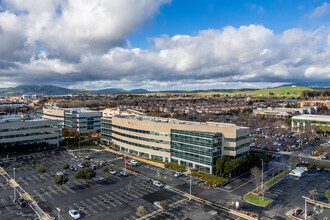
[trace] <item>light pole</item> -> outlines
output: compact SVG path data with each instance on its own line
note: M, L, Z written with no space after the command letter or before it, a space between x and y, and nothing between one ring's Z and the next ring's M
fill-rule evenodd
M60 220L60 210L61 212L60 208L57 208L58 214L58 220Z
M190 168L190 196L189 200L191 200L192 192L191 187L192 181L191 176L191 172L192 172Z
M125 150L125 156L124 160L125 168L125 174L126 172L126 147Z
M262 179L261 177L262 181L261 186L262 194L262 198L263 196L263 166L264 160L262 159L261 158L262 162Z
M311 198L304 196L301 197L305 199L305 218L303 219L307 220L307 200Z
M15 168L13 168L14 173L13 177L14 175L14 203L16 200L16 185L15 172Z
M81 154L80 149L80 136L79 139L79 158Z

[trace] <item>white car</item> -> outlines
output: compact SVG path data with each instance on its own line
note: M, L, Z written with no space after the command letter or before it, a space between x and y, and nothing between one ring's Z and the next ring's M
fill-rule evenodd
M64 175L64 173L62 172L57 172L56 175Z
M161 202L159 201L155 201L154 204L157 208L163 208L161 206Z
M111 172L110 170L110 174L116 175L117 171L116 173L116 170L112 170Z
M126 177L128 174L126 171L121 171L120 173L121 175Z
M71 210L69 210L69 214L72 218L76 219L80 219L81 217L82 216L78 213L79 212L73 209Z
M133 159L132 158L129 162L129 165L135 166L139 165L137 161Z
M153 184L158 187L161 188L163 187L163 184L158 181L153 181Z
M174 174L175 177L179 177L183 175L182 173L178 172Z

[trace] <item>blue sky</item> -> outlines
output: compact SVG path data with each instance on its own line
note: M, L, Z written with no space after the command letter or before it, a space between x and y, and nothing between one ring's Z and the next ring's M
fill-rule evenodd
M325 0L260 0L256 1L230 0L113 0L88 1L84 0L0 0L0 87L7 87L25 84L52 84L69 88L88 89L100 89L114 87L127 89L144 88L150 90L195 89L262 88L293 84L330 86L330 2Z
M243 25L258 24L262 25L272 30L277 34L292 28L301 28L307 30L313 30L322 25L330 25L330 12L323 16L312 19L310 17L316 7L321 6L324 1L310 0L304 0L300 1L296 0L261 0L257 1L233 0L174 0L174 1L161 7L159 13L142 26L142 28L128 38L131 43L132 47L138 47L146 49L152 47L153 43L150 39L166 34L171 36L176 35L196 35L200 30L211 29L220 29L226 26L230 26L239 27Z

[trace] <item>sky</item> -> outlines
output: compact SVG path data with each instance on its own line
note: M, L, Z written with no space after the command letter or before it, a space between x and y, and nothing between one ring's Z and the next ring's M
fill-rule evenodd
M22 85L55 85L77 89L94 89L115 88L132 89L143 88L153 91L179 89L186 90L204 89L253 88L262 88L286 85L313 85L330 86L330 1L308 0L249 0L87 0L0 0L0 88Z

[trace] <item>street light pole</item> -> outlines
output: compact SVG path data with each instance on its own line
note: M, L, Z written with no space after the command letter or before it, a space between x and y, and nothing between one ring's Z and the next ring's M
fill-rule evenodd
M190 171L190 196L189 200L191 200L192 193L191 186L192 182L191 175L191 168Z
M16 200L16 183L15 172L15 168L13 168L14 174L14 203Z
M80 136L79 139L79 157L81 153L80 148Z
M305 215L304 219L307 220L307 200L311 198L304 196L301 197L305 199Z
M262 162L262 183L261 187L262 193L262 198L263 196L263 166L264 160L262 159L261 158Z
M125 150L125 157L124 161L125 165L125 173L126 171L126 147Z
M60 208L57 208L58 214L58 220L60 220L60 210L61 212Z

